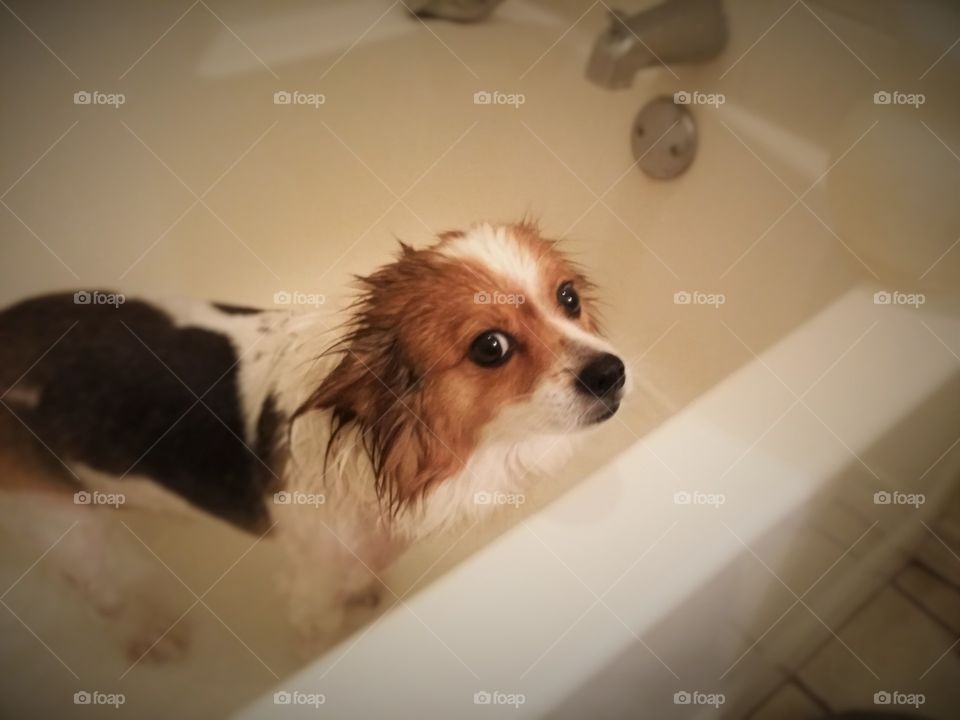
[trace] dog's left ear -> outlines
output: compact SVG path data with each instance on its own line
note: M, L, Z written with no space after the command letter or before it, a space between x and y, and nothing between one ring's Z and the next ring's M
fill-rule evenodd
M436 422L442 408L432 408L425 392L424 382L412 361L406 356L401 336L404 318L417 317L404 303L404 297L416 297L420 289L406 286L417 275L418 252L404 245L399 260L361 280L363 291L354 306L354 317L348 333L335 349L341 354L340 361L298 411L298 415L313 410L331 410L333 427L327 450L328 456L335 451L334 444L356 442L367 452L374 471L378 496L394 514L418 498L433 485L458 471L463 465L453 450L459 442L449 424ZM343 435L350 427L356 431L357 436Z

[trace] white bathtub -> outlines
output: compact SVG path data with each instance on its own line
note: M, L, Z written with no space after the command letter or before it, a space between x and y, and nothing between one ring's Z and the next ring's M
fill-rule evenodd
M129 101L118 113L71 104L77 82L28 33L5 29L11 54L36 68L12 79L7 113L20 132L2 141L12 169L0 219L8 238L0 300L82 285L270 305L277 291L323 292L332 316L343 303L349 278L387 260L398 237L420 245L434 232L477 220L536 215L588 267L601 290L610 337L631 363L641 386L617 416L593 434L561 477L543 479L521 508L412 549L383 578L401 601L367 620L304 668L272 583L276 549L207 523L176 534L154 517L129 522L192 593L217 586L189 616L196 639L187 662L158 670L128 667L82 611L53 602L47 618L38 605L63 591L31 572L8 600L44 644L2 613L3 631L17 651L2 659L11 706L63 713L79 687L123 690L130 717L315 717L314 706L276 704L274 692L323 695L322 713L335 717L643 717L740 716L810 653L887 574L925 526L960 471L960 204L960 109L956 95L958 14L931 1L905 7L855 2L730 1L731 46L709 66L646 69L629 91L609 92L583 79L589 48L607 21L602 3L507 0L489 21L477 25L420 24L388 1L290 2L190 10L180 21L158 10L60 23L24 12L24 18L70 65L111 68L100 89L125 91ZM724 105L692 107L701 134L698 156L685 176L652 182L631 165L630 121L648 99L679 90L724 93ZM325 94L321 107L275 106L276 90ZM522 106L476 106L472 94L482 90L524 94ZM925 94L921 108L874 104L876 91ZM920 507L874 504L877 491L924 495ZM676 704L677 692L724 695L720 707ZM723 294L721 306L675 303L677 293ZM165 578L183 608L195 600L172 577ZM875 293L895 293L892 304L876 304ZM19 556L13 578L37 556ZM68 676L48 651L79 672ZM900 303L922 292L922 306Z

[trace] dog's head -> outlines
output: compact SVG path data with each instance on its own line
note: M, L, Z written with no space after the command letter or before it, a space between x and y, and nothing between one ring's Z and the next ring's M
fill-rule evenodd
M534 437L563 435L602 422L616 413L628 383L624 363L600 335L589 280L529 223L497 226L479 225L468 230L444 233L433 247L417 251L403 244L399 259L360 281L362 286L349 329L336 348L341 359L300 410L332 410L335 428L331 444L343 428L355 426L372 461L379 495L394 512L458 473L484 442L520 442Z

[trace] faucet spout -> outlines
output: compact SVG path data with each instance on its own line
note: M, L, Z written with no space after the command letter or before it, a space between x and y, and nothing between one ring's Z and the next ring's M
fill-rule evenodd
M605 88L618 89L630 87L637 70L659 63L696 63L708 61L718 56L726 47L729 35L728 25L722 0L666 0L655 7L629 15L614 10L610 25L596 40L588 64L586 74L589 80Z
M407 0L406 5L409 10L416 15L431 18L439 18L463 23L480 21L488 17L503 0Z

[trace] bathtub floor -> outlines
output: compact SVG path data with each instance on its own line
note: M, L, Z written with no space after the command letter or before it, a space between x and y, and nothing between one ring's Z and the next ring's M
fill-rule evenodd
M74 717L80 715L149 718L178 717L220 717L245 703L296 667L295 645L274 588L273 573L276 558L267 542L250 549L253 539L220 527L171 525L169 520L122 511L132 548L141 541L154 553L143 567L150 573L146 586L151 604L163 610L156 620L169 627L180 618L174 631L189 640L187 655L181 659L158 664L126 653L129 630L95 612L64 579L62 571L42 546L0 533L0 577L4 607L0 607L0 686L5 717ZM74 706L72 700L75 691L124 693L127 703L119 710ZM78 529L63 521L64 545L75 540ZM203 557L185 564L191 548L204 547ZM0 511L24 512L8 502ZM203 598L205 604L196 604L194 594Z

